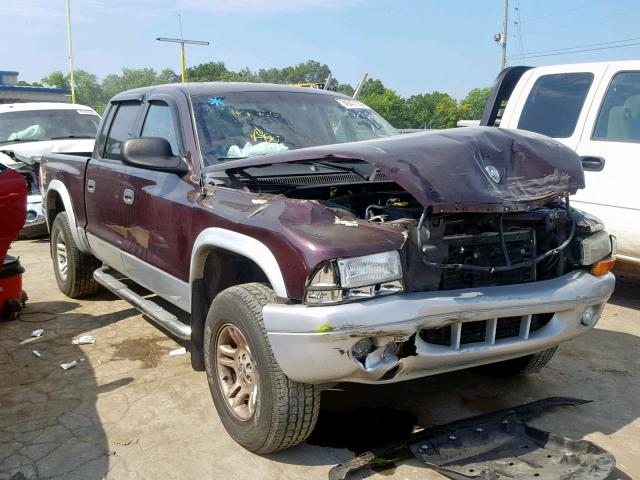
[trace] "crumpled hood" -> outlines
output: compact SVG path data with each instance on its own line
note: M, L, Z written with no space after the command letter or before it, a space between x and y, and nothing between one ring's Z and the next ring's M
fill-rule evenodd
M579 156L569 148L550 138L530 132L490 127L469 127L403 135L368 141L321 146L233 161L209 167L207 171L227 171L240 168L315 159L348 159L361 160L371 164L410 193L425 207L431 207L436 211L484 211L525 210L531 208L531 202L538 203L584 188L584 176Z
M14 169L15 162L7 155L3 153L8 151L13 153L19 161L29 164L33 163L30 157L51 153L86 152L92 152L94 145L94 139L61 139L57 140L49 140L26 142L20 142L4 145L0 145L0 162Z

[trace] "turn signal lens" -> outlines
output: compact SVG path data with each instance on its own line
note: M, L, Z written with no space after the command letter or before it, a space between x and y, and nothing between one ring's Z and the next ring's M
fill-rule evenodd
M615 264L615 258L611 257L597 262L594 264L591 271L592 275L599 276L603 275L611 271Z

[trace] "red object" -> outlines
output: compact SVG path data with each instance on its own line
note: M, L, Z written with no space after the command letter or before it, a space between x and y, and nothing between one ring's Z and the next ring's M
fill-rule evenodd
M4 260L0 269L0 318L11 319L20 309L23 302L22 291L22 273L24 273L24 269L17 258L7 255Z
M0 265L3 265L4 258L11 243L16 237L24 225L26 216L27 185L23 176L12 170L0 165Z

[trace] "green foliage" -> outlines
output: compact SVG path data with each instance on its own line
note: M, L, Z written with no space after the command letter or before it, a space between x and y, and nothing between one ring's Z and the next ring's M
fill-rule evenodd
M397 128L409 128L406 113L406 104L404 99L398 95L395 91L385 87L380 80L368 80L363 87L359 99L381 115L390 123Z
M460 103L459 108L463 117L466 119L481 119L491 89L488 87L483 88L476 88L470 91L465 98Z
M448 94L436 91L403 98L395 91L387 87L378 79L369 79L363 86L359 99L379 113L397 128L454 128L459 119L480 119L489 94L490 88L478 88L471 90L465 98L459 103ZM214 81L235 82L259 82L284 84L325 82L331 71L328 65L312 60L283 68L271 68L254 71L246 67L236 71L228 69L224 63L212 61L187 68L187 77L190 82L210 82ZM159 72L150 68L133 69L123 68L121 74L110 74L100 81L94 74L81 70L75 70L76 95L79 103L89 105L101 114L110 98L125 90L153 85L180 82L180 74L168 68ZM42 83L52 87L69 88L69 76L60 71L55 71L42 79ZM352 97L354 90L353 86L333 78L330 85L341 93ZM36 83L31 84L23 83L32 86L41 86Z

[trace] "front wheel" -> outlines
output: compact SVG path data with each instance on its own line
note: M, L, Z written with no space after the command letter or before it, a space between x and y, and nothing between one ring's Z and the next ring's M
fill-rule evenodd
M276 300L274 292L263 284L251 283L229 288L218 294L212 303L206 320L204 336L204 359L210 389L217 411L226 430L234 440L249 450L261 454L271 453L297 445L306 439L315 426L320 406L320 394L317 387L292 381L282 372L275 359L263 325L262 310L265 305Z
M548 364L556 352L558 347L556 346L540 352L530 355L479 367L480 371L485 374L495 377L501 378L517 376L526 376L532 374L537 373Z

